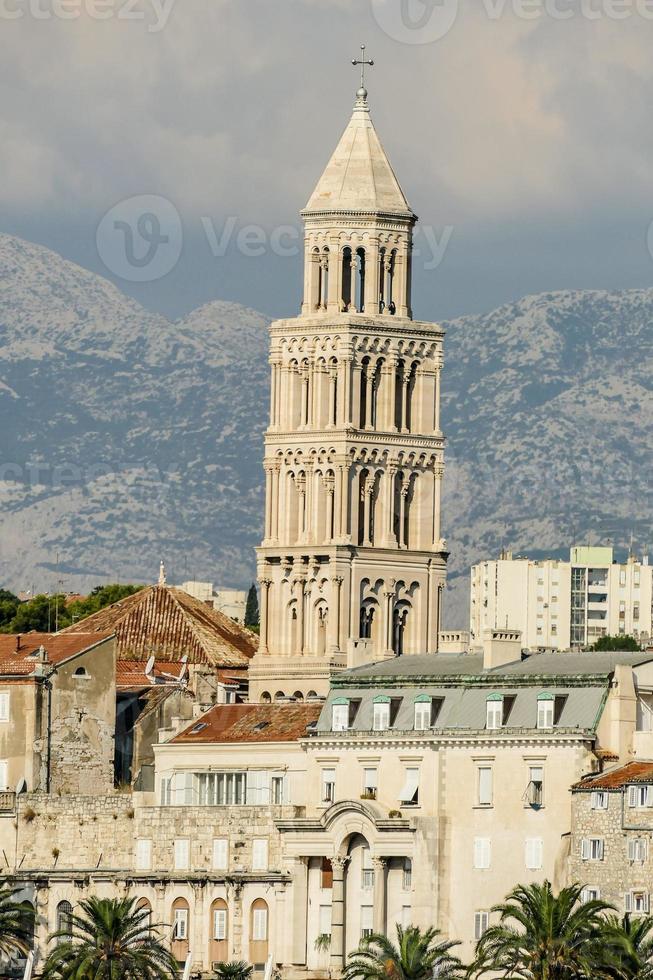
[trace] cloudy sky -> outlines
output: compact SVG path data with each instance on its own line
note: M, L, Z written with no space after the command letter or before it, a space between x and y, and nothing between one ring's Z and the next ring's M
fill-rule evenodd
M374 121L422 228L418 242L416 314L432 320L487 309L527 293L566 288L622 288L653 285L653 264L646 240L653 213L653 59L653 0L233 0L0 0L0 67L4 96L0 108L0 229L52 247L67 257L107 276L148 307L176 316L214 298L232 299L275 315L294 314L299 299L298 216L348 119L358 78L350 62L363 39L376 63L368 80ZM107 227L143 261L123 267L106 242ZM173 259L148 267L147 252L163 234ZM139 211L152 217L128 228Z

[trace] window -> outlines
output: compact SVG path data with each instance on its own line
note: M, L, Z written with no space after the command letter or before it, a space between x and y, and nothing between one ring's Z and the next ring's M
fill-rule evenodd
M59 932L70 933L72 926L72 920L73 909L72 904L68 901L64 900L59 903L57 907L57 913L56 920L57 926L56 931ZM66 941L62 939L61 941Z
M582 903L586 903L592 901L600 901L600 889L593 887L587 887L582 889L580 898Z
M168 777L164 777L161 779L160 790L160 802L161 806L169 806L172 802L172 780Z
M633 620L638 621L640 617L640 606L639 602L633 602Z
M475 838L474 843L474 868L480 870L486 870L490 868L491 864L491 840L488 838Z
M373 731L382 731L388 729L390 725L390 698L384 699L375 699L373 707Z
M583 838L581 842L581 859L585 861L602 861L604 856L604 840L601 838Z
M262 871L268 869L268 840L264 838L254 838L252 845L252 870Z
M406 768L404 783L399 798L400 803L404 805L417 805L419 800L419 768Z
M361 906L361 938L366 938L372 935L373 931L373 906Z
M478 806L491 806L493 802L493 771L491 766L479 766L477 772Z
M543 857L543 842L541 838L527 838L525 844L525 865L527 870L535 871L542 869Z
M642 891L630 891L625 894L624 903L626 913L648 914L650 906L649 894Z
M335 781L336 771L334 768L322 769L322 803L333 803L335 800Z
M78 678L87 678L90 676L87 671L85 667L81 666L74 671L73 677Z
M174 909L173 935L173 939L177 941L184 941L188 939L188 923L189 909L182 907L178 907Z
M632 808L645 808L653 806L653 786L649 785L631 785L628 792L629 806Z
M596 810L603 810L608 809L609 796L606 791L593 791L591 795L591 809Z
M136 843L136 866L137 870L150 870L152 866L152 839L138 839Z
M531 765L528 771L528 783L525 795L525 801L528 806L535 807L541 807L544 801L543 797L544 793L544 770L542 766L538 765Z
M373 889L374 883L374 871L369 847L364 847L362 850L361 865L362 872L361 877L361 886L362 890L367 891Z
M537 714L537 729L552 729L554 726L554 710L555 700L553 695L545 694L538 695Z
M0 760L0 791L5 791L9 789L8 782L8 762L5 760Z
M412 907L409 905L402 905L401 914L401 926L405 929L409 928L412 923Z
M414 707L414 729L417 731L424 731L431 727L431 698L424 697L423 699L416 699Z
M273 805L282 805L285 801L285 780L283 776L273 776L271 780L271 801Z
M376 799L378 786L378 770L375 768L363 768L363 797L369 799Z
M227 937L227 909L223 908L215 908L213 911L213 939L217 941L224 941Z
M343 699L337 699L332 706L332 731L346 731L349 727L349 704L347 700Z
M215 838L213 841L213 859L212 861L214 870L228 870L228 840L224 838Z
M646 861L648 848L647 840L644 838L633 838L628 841L628 859L630 862L643 863Z
M254 804L268 803L268 795L263 783L268 774L256 771L250 773L229 771L230 772L207 772L195 774L189 774L191 778L195 775L197 786L197 793L195 802L202 806L225 805L243 805L247 802ZM193 785L191 782L190 793L187 785L185 789L186 803L193 802Z
M9 722L10 718L10 691L0 691L0 722Z
M176 839L174 843L174 866L175 870L189 870L189 839Z
M267 907L257 907L252 910L252 941L264 942L267 941L268 929L268 911Z
M621 568L619 574L619 584L622 588L626 586L626 572L625 568Z
M489 911L476 911L474 917L474 937L475 941L480 940L489 927Z
M321 859L320 876L321 876L320 885L321 889L331 889L333 886L333 871L330 859L324 857Z
M503 697L499 695L492 695L487 699L486 706L486 728L489 730L496 730L501 728L503 723Z
M330 905L319 905L319 917L318 934L322 936L331 936L331 927L332 911Z
M412 860L406 857L403 864L402 885L403 891L410 891L412 888Z

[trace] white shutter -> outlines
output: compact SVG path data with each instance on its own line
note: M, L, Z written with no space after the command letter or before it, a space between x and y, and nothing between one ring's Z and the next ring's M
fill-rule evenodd
M151 863L152 843L151 839L138 839L136 845L136 866L138 870L147 870L151 869Z
M600 839L598 842L598 850L597 859L602 861L604 858L604 839Z
M419 770L415 768L409 768L405 770L405 781L399 796L400 803L405 804L410 804L416 802L418 797L419 781Z
M639 794L637 786L631 785L629 788L629 792L628 796L629 800L629 807L633 808L638 806Z
M491 767L480 767L478 771L478 799L479 805L491 805L493 801L493 772Z
M332 910L330 905L321 905L319 908L319 935L330 935L331 933Z
M539 838L526 839L525 848L525 862L527 870L540 870L542 867L542 861L543 841Z
M267 937L267 918L268 914L266 908L257 908L253 910L253 933L252 937L253 941L266 941Z
M176 839L174 843L174 866L176 870L189 870L189 839Z
M223 838L218 839L216 837L213 841L213 870L224 870L228 869L228 840Z
M650 896L647 892L644 896L644 911L647 915L650 911Z
M624 896L624 909L626 913L632 912L632 892L627 892Z
M213 937L215 941L220 941L227 939L227 909L214 909Z
M257 870L259 871L268 870L268 839L253 839L252 852L252 870Z
M5 760L0 760L0 791L8 790L8 762Z
M361 937L370 936L373 932L373 906L361 906Z
M653 785L646 786L646 807L653 807Z
M480 940L487 929L489 925L489 913L486 911L480 911L475 913L474 922L474 937L476 941Z
M174 938L177 940L186 940L188 937L188 909L184 908L176 908L174 914Z
M10 691L0 691L0 722L8 722L10 717Z
M586 861L590 859L590 840L587 838L583 838L581 841L581 859Z
M491 860L491 841L487 838L475 838L474 843L474 869L485 870L490 868Z

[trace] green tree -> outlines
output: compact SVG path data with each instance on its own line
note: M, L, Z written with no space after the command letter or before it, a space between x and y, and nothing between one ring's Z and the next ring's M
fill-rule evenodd
M595 980L608 975L605 971L605 948L600 935L605 929L604 912L613 908L600 901L580 902L582 887L574 884L554 895L550 882L546 880L543 884L519 885L508 895L505 903L495 906L491 911L499 914L499 923L487 929L477 945L475 963L472 969L476 978L489 974L529 980Z
M99 586L93 589L88 597L70 603L67 610L67 614L71 622L77 622L107 606L136 593L142 589L143 585L113 584Z
M42 970L43 980L170 980L177 975L177 963L156 930L149 922L149 909L135 909L135 898L101 899L93 896L80 903L81 913L72 913L67 929L52 934L49 939L56 942Z
M258 596L256 585L252 584L248 593L245 614L245 626L250 627L258 627L260 619L259 611Z
M404 927L397 925L397 945L384 935L374 933L361 941L358 950L350 954L344 973L344 980L429 980L436 975L439 980L452 980L465 976L465 971L458 959L451 954L451 949L458 944L452 941L441 940L439 931L431 928L424 931L415 926Z
M43 594L35 595L30 601L19 604L13 617L1 631L11 633L26 633L33 630L39 632L54 632L57 625L60 629L70 624L70 618L66 609L66 597L62 594L50 596Z
M595 651L619 651L636 652L641 650L640 644L633 636L627 635L620 635L618 636L601 636L595 643L591 649Z
M19 600L17 596L5 589L0 589L0 628L8 624L13 618L19 605Z
M0 954L9 957L27 953L30 948L32 940L35 914L33 908L29 902L20 902L15 900L15 893L11 888L0 886Z
M214 972L218 980L250 980L253 973L253 967L248 964L244 961L231 961L229 962L221 963Z
M616 916L607 916L602 937L605 947L608 967L605 975L618 980L653 980L653 917L646 915L632 918L628 913L621 920Z

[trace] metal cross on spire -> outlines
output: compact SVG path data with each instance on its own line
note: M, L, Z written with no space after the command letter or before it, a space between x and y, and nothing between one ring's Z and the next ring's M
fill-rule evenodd
M366 45L361 43L361 59L352 59L352 66L360 66L361 76L361 82L360 86L363 90L365 87L365 70L366 66L373 66L374 62L372 59L368 60L365 57Z

